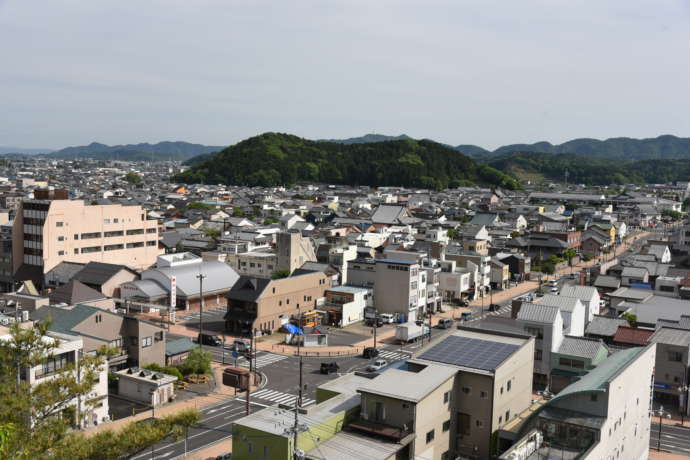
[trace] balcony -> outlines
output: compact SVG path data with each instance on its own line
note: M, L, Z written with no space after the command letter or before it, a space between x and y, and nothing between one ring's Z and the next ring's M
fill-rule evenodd
M403 428L385 424L382 422L367 420L361 417L348 425L348 428L370 435L398 442L413 433L412 427L414 422L410 421L404 424L403 423Z

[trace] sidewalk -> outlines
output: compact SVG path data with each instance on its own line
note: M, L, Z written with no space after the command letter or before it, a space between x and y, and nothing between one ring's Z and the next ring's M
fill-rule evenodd
M170 403L155 409L156 418L172 415L184 409L201 409L207 406L213 405L225 400L233 399L236 395L234 388L228 387L222 384L222 373L225 366L223 366L212 362L215 385L215 389L206 395L196 397L183 401ZM88 436L103 430L112 430L117 431L130 423L151 418L152 414L152 410L146 410L132 417L128 417L110 422L101 424L96 427L84 431L84 434Z

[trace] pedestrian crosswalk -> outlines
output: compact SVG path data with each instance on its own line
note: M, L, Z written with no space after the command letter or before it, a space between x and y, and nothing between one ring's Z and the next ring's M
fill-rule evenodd
M403 352L399 352L384 350L379 350L379 358L384 359L390 362L406 359L409 359L411 356L411 354Z
M199 319L199 312L195 310L195 312L184 314L183 315L177 314L177 319L185 321L193 319ZM227 307L221 306L223 307L219 307L204 309L204 314L214 314L223 313L227 311Z
M263 389L256 392L251 393L250 397L258 399L267 401L278 404L294 405L297 397L296 395L268 389ZM312 399L303 398L302 407L307 406L314 403L316 401Z
M270 353L265 353L261 354L257 354L255 361L255 365L257 369L259 369L270 364L281 361L288 358L288 356L278 354ZM250 363L243 357L237 359L237 366L248 368Z

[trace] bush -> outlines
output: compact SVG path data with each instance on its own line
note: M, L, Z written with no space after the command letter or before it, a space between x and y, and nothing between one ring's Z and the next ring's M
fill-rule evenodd
M193 374L211 374L211 365L212 357L211 353L205 350L201 350L198 348L192 348L182 364L177 367L181 373L181 374L185 376Z
M587 254L584 254L582 257L583 261L587 262L588 261L592 260L592 256Z

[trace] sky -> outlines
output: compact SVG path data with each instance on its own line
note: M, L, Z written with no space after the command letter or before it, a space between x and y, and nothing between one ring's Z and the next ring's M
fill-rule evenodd
M92 0L0 0L0 146L55 148L99 142L111 144L181 140L211 145L229 145L266 131L286 132L309 138L347 138L369 133L402 134L453 144L474 144L493 149L503 144L543 141L558 143L578 137L654 137L661 134L690 135L690 0L417 0Z

